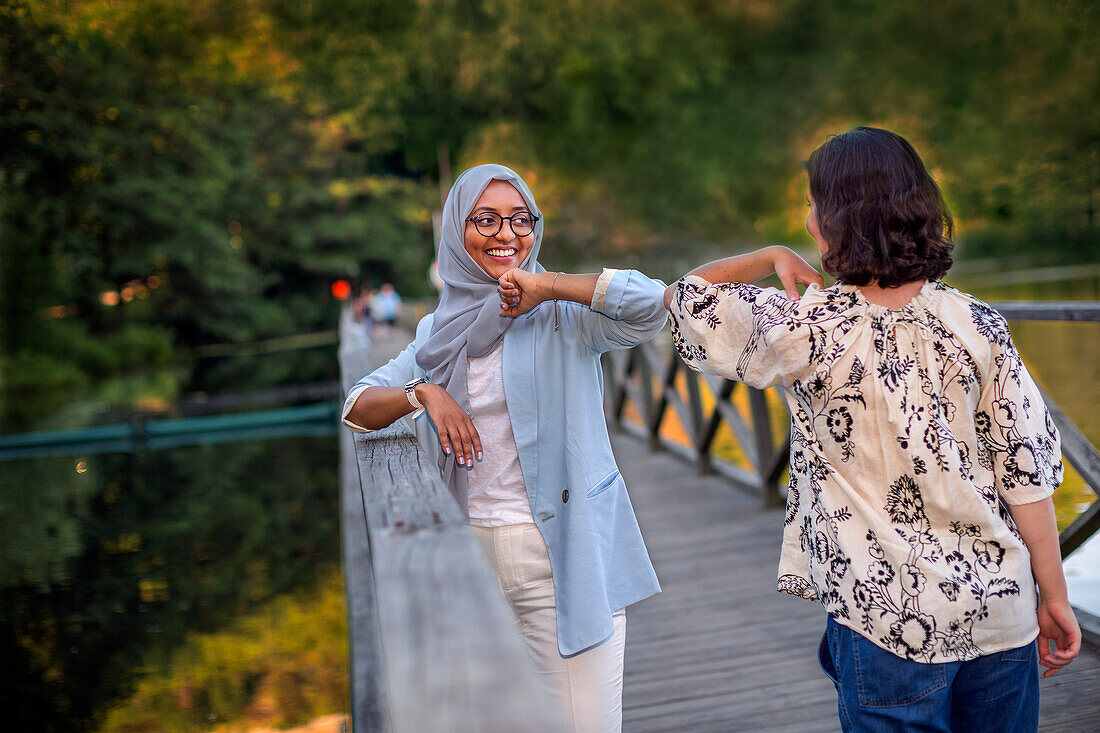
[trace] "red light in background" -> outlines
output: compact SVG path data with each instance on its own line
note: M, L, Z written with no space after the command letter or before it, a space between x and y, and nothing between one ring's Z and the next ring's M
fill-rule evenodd
M349 282L346 280L341 279L333 282L331 286L331 291L332 295L335 299L343 301L349 298L351 293L351 288Z

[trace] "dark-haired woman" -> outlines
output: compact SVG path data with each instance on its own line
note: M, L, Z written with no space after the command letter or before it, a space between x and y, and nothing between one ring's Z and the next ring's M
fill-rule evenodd
M771 248L701 266L666 290L676 346L689 366L761 387L781 387L792 413L790 479L778 590L823 603L829 619L817 653L823 669L837 687L839 716L844 730L1036 731L1038 720L1038 660L1051 676L1077 655L1081 634L1067 598L1051 496L1062 479L1059 438L1040 393L1014 349L1005 320L988 305L939 281L950 266L952 223L936 184L910 144L889 130L861 128L830 138L809 157L809 231L821 250L823 267L839 281L826 289L811 267L786 248ZM779 274L787 293L748 284L774 272ZM799 299L796 282L810 284Z

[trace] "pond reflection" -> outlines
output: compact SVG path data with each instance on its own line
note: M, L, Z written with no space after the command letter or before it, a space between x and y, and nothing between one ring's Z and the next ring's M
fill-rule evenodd
M323 685L325 694L304 691L312 685L289 663L278 669L236 664L249 655L247 644L225 646L226 657L204 664L180 662L179 650L215 644L215 630L277 649L273 636L248 632L248 621L261 630L305 608L328 608L331 616L342 619L330 606L340 604L337 442L330 436L199 446L132 455L112 454L0 462L0 658L0 696L19 730L82 731L103 724L106 710L139 689L139 678L194 671L194 683L177 688L178 727L163 719L163 705L153 720L157 730L190 730L243 715L276 686L279 699L310 701L273 713L281 725L304 721L308 716L345 709L344 661L338 657L328 665L341 679ZM342 654L346 638L339 622L323 622L336 644L314 644L313 655ZM292 624L277 627L293 638L308 639ZM137 726L111 729L146 730L137 717L125 716Z

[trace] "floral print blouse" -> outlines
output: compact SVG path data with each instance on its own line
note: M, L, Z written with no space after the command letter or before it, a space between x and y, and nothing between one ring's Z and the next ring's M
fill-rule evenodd
M692 275L679 280L671 311L675 346L688 366L760 387L781 387L792 413L790 475L778 590L822 603L830 616L898 656L921 662L960 661L1025 645L1037 636L1036 599L1029 554L1004 504L1030 503L1049 497L1061 482L1063 472L1058 434L1041 396L1012 343L1005 320L987 304L937 281L929 281L907 305L895 310L868 302L854 285L811 286L800 300L790 301L777 289L735 283L713 284Z

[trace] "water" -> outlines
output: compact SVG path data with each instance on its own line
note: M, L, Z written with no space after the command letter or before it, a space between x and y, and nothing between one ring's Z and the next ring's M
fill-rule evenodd
M1100 556L1100 543L1095 535L1063 562L1071 601L1074 606L1085 610L1094 615L1100 615Z
M175 449L136 455L77 456L0 463L0 648L0 698L6 699L6 716L18 729L44 731L115 730L198 730L235 719L278 726L303 722L319 715L346 710L346 634L339 570L337 443L331 436L259 441Z

